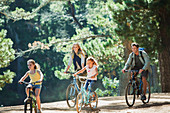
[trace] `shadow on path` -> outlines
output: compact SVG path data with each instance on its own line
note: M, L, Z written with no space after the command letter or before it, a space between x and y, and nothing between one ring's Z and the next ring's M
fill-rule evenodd
M161 102L154 102L156 103L152 103L140 105L139 105L132 107L136 109L141 108L145 108L158 106L169 105L170 105L170 102L165 102L159 103Z
M99 107L99 109L104 110L104 109L111 110L119 110L134 109L146 108L160 106L166 105L170 105L170 102L154 102L156 103L142 104L136 103L137 105L132 106L134 107L128 107L125 103L125 105L118 103L117 104L113 103L110 104L106 106Z

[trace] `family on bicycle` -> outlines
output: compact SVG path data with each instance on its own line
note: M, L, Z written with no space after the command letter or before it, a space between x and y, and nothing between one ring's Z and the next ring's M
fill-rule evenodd
M89 104L91 107L91 103L95 100L92 101L92 97L94 96L97 98L97 94L93 91L95 89L90 89L93 87L97 80L98 70L98 64L94 57L88 57L87 59L87 53L81 49L80 45L77 43L73 44L73 45L69 60L68 65L64 73L69 73L68 71L71 66L72 62L73 63L75 72L77 73L71 73L76 79L76 84L74 82L74 85L72 83L72 87L69 87L69 93L66 93L66 98L68 98L68 95L73 95L73 91L76 96L75 98L81 97L81 105L84 104L84 105ZM139 51L139 46L136 42L131 44L132 49L132 53L130 54L125 66L122 70L123 74L124 73L130 68L132 70L138 70L137 74L141 74L141 78L143 83L143 92L141 95L141 100L146 100L146 95L145 97L147 85L147 80L148 74L151 70L149 57L145 51ZM21 85L25 79L29 76L31 80L29 85L27 85L26 90L27 97L24 101L24 102L28 101L30 87L31 88L35 90L35 94L36 100L38 107L38 109L36 113L41 113L40 98L40 93L42 85L43 78L43 74L40 70L40 66L33 60L31 59L27 61L27 64L29 69L26 73L19 81ZM81 108L79 107L80 103L78 102L79 100L74 99L73 102L77 101L78 105L75 107L77 107L77 111L80 112ZM89 100L85 101L85 99L83 96L83 94L88 97ZM97 99L95 101L96 106L94 107L97 107ZM74 87L77 85L78 89L78 90ZM79 94L74 92L78 92L82 95L78 95ZM84 85L80 83L85 83L84 87L82 86ZM82 89L84 88L84 92ZM88 91L87 95L86 91Z

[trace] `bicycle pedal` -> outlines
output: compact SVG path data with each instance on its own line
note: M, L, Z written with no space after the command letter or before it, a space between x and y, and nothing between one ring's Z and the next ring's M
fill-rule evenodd
M90 104L86 104L85 102L84 106L88 106Z

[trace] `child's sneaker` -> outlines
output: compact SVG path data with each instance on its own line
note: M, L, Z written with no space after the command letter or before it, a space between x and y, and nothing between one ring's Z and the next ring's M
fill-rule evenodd
M42 113L41 110L42 109L37 109L37 113Z
M30 99L30 98L27 97L24 101L24 103L28 101L29 103Z

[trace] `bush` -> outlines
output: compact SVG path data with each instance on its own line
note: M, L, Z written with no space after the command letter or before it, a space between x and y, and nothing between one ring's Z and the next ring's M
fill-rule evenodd
M118 92L119 82L120 81L116 79L118 78L114 78L114 80L111 79L105 76L102 80L102 83L105 89L103 92L100 88L98 88L95 90L99 97L100 96L117 96Z

